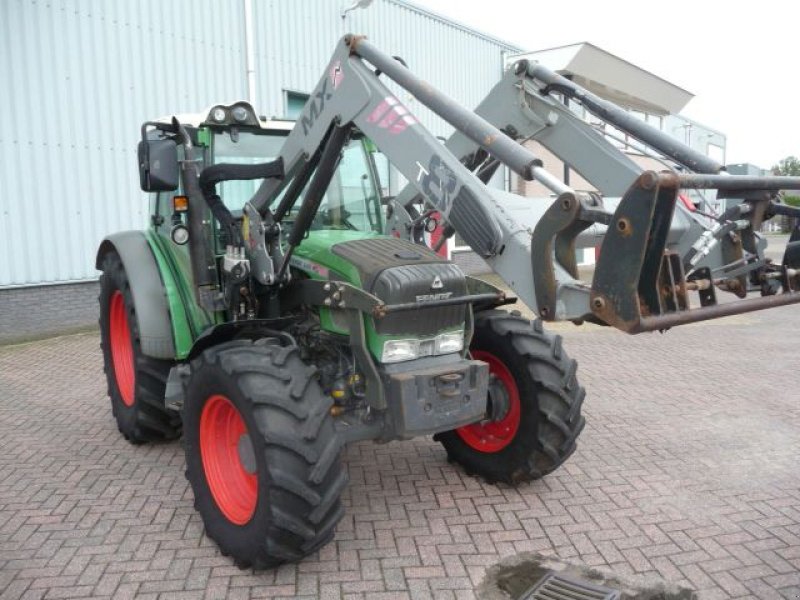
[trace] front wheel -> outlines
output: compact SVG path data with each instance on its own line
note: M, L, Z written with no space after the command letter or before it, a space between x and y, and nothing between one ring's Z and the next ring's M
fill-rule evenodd
M100 312L101 346L112 409L119 430L127 440L134 444L178 438L182 430L179 413L165 408L164 401L166 382L172 363L144 355L141 348L138 318L128 277L119 255L110 251L102 260L99 298Z
M316 379L316 370L302 361L296 348L286 348L260 341L241 340L226 343L209 349L193 362L184 408L184 436L188 478L195 496L195 506L204 521L207 534L242 568L264 568L303 558L331 540L336 525L343 515L340 495L348 479L339 461L341 444L330 413L331 399L324 395Z
M560 336L551 336L545 332L540 321L533 323L517 314L495 309L476 314L474 334L470 349L473 358L488 363L490 371L487 419L436 436L446 449L449 459L462 465L466 470L491 482L504 482L512 485L540 478L563 464L575 450L577 438L586 423L580 409L586 393L576 379L577 362L568 357L563 350Z

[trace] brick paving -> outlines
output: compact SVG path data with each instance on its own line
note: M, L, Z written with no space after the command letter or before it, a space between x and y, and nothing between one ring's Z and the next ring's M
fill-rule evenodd
M352 481L344 496L347 512L334 542L301 563L265 572L241 572L205 537L185 479L181 443L131 447L117 433L107 402L96 334L84 334L0 349L0 598L371 598L469 598L489 566L516 552L537 551L629 574L656 575L700 590L703 598L800 598L800 390L796 340L800 335L800 313L790 307L636 338L598 329L563 328L566 349L581 363L580 376L589 393L585 406L587 424L577 452L565 467L541 481L518 488L486 485L447 463L443 449L429 439L383 445L363 443L347 448L345 460Z

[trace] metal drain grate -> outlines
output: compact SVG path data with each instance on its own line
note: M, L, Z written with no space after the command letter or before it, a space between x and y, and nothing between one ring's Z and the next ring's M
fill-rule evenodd
M621 596L620 591L615 590L594 584L586 581L556 573L551 571L543 577L529 590L519 600L620 600Z

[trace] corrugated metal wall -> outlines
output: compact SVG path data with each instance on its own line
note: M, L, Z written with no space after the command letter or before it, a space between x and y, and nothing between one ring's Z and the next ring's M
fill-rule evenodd
M144 120L169 113L192 111L223 98L244 97L246 90L244 53L240 41L244 26L242 0L119 1L7 0L0 2L0 103L6 117L0 131L0 286L95 278L94 253L99 242L110 231L144 227L147 217L147 202L139 190L135 153L139 127ZM192 60L179 60L182 53ZM215 37L214 31L227 34Z
M254 0L256 71L258 75L257 98L270 115L282 115L285 109L285 94L275 94L276 90L308 92L316 85L332 53L336 43L345 33L362 33L385 52L402 57L416 74L468 107L473 108L499 79L503 64L503 52L514 48L452 23L445 22L436 16L409 4L392 0L378 0L366 10L353 10L343 20L340 14L349 1L307 0L296 2L281 0ZM437 135L449 134L451 129L389 81L389 85L425 125Z
M139 126L147 119L171 113L194 112L212 103L247 98L243 0L48 0L2 0L0 4L0 106L4 118L0 133L0 286L35 284L95 278L94 253L104 234L146 226L148 206L138 187L135 153ZM414 71L471 108L500 77L503 50L519 51L397 0L376 0L369 9L351 12L344 23L340 16L345 0L253 0L256 59L256 108L261 114L282 115L285 109L285 90L309 91L318 80L338 38L347 30L363 33L388 52L403 56ZM410 99L401 95L426 125L441 136L449 131Z

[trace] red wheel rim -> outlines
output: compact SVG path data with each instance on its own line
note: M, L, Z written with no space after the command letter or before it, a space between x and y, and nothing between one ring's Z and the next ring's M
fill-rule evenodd
M135 376L133 347L124 298L121 292L117 290L112 295L109 308L109 336L113 367L118 390L125 405L130 407L134 405Z
M475 423L455 429L459 436L468 446L480 452L489 453L499 452L510 444L517 432L520 424L521 406L518 387L511 373L504 363L494 355L485 351L476 350L471 352L473 358L488 363L491 374L495 376L504 387L508 396L509 406L505 415L501 420Z
M202 412L200 422L200 448L204 472L212 495L218 507L227 519L237 525L243 525L250 520L255 510L258 493L257 475L247 471L241 459L239 446L243 436L247 436L248 432L242 416L229 399L221 395L213 395L207 401Z

